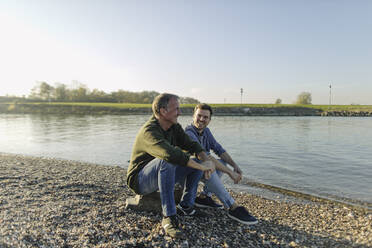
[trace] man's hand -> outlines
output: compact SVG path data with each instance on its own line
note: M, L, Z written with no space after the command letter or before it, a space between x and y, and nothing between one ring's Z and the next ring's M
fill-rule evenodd
M190 158L187 164L187 166L195 169L203 171L204 173L205 178L208 179L210 178L212 173L214 172L216 168L214 164L211 160L207 159L207 160L201 163L199 163Z
M241 177L243 173L242 172L240 168L238 168L240 167L236 165L234 168L234 172L239 174Z
M204 166L203 172L204 170L204 176L206 180L210 179L211 175L215 170L216 169L214 164L211 160L207 160L203 162L202 163L203 167Z
M229 175L234 182L234 184L236 184L242 179L242 175L236 172L231 171L231 173Z

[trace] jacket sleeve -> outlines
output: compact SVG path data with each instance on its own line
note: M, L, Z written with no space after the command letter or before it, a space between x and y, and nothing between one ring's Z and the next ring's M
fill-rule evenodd
M214 152L215 153L219 156L225 152L226 150L217 142L212 134L209 129L207 129L208 131L208 141L211 147L211 148Z
M189 137L191 140L196 142L200 144L201 145L199 140L197 136L194 132L189 129L186 129L185 132Z
M205 150L203 148L197 140L197 137L195 141L192 137L191 139L188 134L184 131L180 125L177 125L177 129L176 131L178 135L177 136L179 140L178 141L179 144L182 149L185 150L191 154L197 155L199 153Z
M144 132L144 136L142 142L144 152L145 151L152 156L158 158L162 159L170 163L179 165L186 166L188 161L189 161L190 155L182 151L180 147L174 146L167 140L165 138L163 134L157 128L151 127Z

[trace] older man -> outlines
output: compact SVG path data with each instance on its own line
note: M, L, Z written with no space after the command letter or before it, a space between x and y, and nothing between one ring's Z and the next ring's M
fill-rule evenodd
M159 190L160 194L163 216L162 225L165 231L169 236L177 238L183 236L177 220L176 212L183 215L195 215L196 211L193 207L196 195L198 183L204 172L204 177L209 178L215 168L214 164L208 157L199 143L191 140L178 123L178 117L181 113L179 105L178 96L171 94L164 93L155 98L152 105L153 115L142 127L138 133L133 148L129 167L127 173L127 184L134 192L141 195L145 195ZM174 187L177 182L184 183L184 191L180 202L176 207L174 196ZM202 162L197 162L190 158L190 154L195 154Z
M256 218L250 215L244 206L238 206L235 201L228 192L221 181L220 176L221 178L223 172L229 175L233 179L234 183L238 183L241 179L242 175L242 171L222 146L216 141L209 128L207 127L211 119L212 113L212 108L206 104L199 104L194 108L193 120L192 124L186 127L185 131L190 137L192 139L202 145L215 165L217 170L213 172L210 178L205 178L204 182L205 182L204 190L199 197L196 198L195 203L196 206L204 208L222 208L223 206L216 203L211 197L211 193L214 193L228 210L228 216L233 219L241 223L250 225L258 222ZM210 154L210 150L212 150L222 159L218 160ZM230 170L225 164L230 164L235 170Z

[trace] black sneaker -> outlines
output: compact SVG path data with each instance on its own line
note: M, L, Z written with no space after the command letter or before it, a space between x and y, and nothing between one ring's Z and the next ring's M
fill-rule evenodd
M245 207L241 206L238 206L240 207L237 207L233 210L229 210L228 212L228 216L233 219L243 224L252 225L253 225L258 223L257 219L249 214Z
M199 196L200 197L196 197L195 202L195 206L202 208L210 208L219 209L223 209L223 205L217 204L211 197L207 196L203 197L203 198Z
M182 231L179 229L179 225L178 220L176 215L172 215L174 216L163 217L162 222L162 226L165 231L165 233L171 237L175 238L179 238L183 237Z
M209 216L201 211L197 211L195 208L191 207L186 208L181 206L179 203L177 206L177 214L181 216L192 216L199 217L203 218Z

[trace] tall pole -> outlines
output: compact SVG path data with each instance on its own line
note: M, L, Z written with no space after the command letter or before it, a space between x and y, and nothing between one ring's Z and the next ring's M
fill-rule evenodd
M331 83L329 86L330 91L329 89L329 108L330 108L332 103L331 98L332 100L331 89Z
M243 92L243 88L240 89L241 97L241 103L242 105L242 100Z

